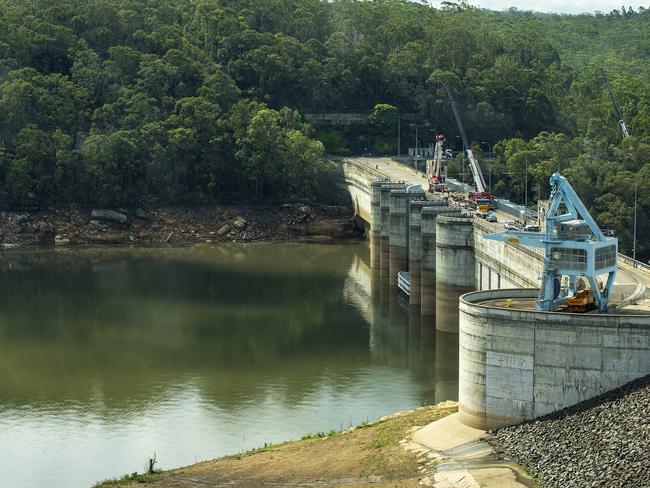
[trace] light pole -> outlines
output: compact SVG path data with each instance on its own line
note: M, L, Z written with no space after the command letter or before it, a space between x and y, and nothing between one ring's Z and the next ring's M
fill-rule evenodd
M416 159L419 155L418 154L418 124L415 124L411 123L410 126L414 126L415 128L415 149Z
M399 107L397 107L397 141L398 159L401 155L401 126L400 122L401 118L400 114Z
M524 221L524 225L526 225L527 221L527 214L528 210L527 206L528 196L528 190L527 186L528 176L528 161L526 156L525 161L525 190Z
M415 133L415 138L416 148L415 146L416 151L416 155L420 155L418 153L418 126L419 125L415 124L415 129L416 135Z
M635 182L634 203L634 215L633 238L633 256L634 266L636 269L636 244L637 222L637 196L638 178Z
M457 139L461 139L461 148L462 146L461 152L462 156L461 163L462 171L462 175L463 193L465 190L465 148L463 143L462 142L461 136L456 136Z
M636 269L636 245L637 223L637 201L638 183L638 179L634 179L634 198L633 221L633 247L632 251L633 265Z
M491 160L488 164L489 176L489 192L491 195Z

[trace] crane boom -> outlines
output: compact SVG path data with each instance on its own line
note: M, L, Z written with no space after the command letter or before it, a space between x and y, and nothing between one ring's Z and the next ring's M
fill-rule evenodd
M446 186L442 172L443 146L445 139L444 135L438 134L436 137L436 141L433 161L427 161L427 176L429 183L429 187L430 191L446 191Z
M629 133L625 123L623 115L622 110L613 92L613 90L607 76L603 70L601 70L604 78L605 83L614 106L618 119L618 123L622 131L623 139L629 137Z
M467 154L477 193L486 194L487 190L485 182L479 163L475 156L473 151L470 147L459 114L449 85L445 84L446 91L452 107L454 114L463 142L463 149Z

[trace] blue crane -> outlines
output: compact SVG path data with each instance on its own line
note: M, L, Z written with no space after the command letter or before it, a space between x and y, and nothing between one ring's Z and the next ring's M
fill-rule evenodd
M484 238L545 249L542 282L536 306L537 311L555 311L558 307L568 303L570 307L577 297L587 296L594 301L593 305L601 312L606 312L617 269L618 239L604 235L566 178L558 172L552 175L549 181L552 189L549 205L545 218L545 228L543 232L532 232L510 231L488 234L484 234ZM599 280L599 275L608 275L604 285ZM581 290L585 280L589 283L590 289Z

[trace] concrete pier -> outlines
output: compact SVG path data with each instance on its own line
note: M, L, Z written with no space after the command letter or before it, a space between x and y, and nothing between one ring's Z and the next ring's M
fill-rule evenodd
M433 317L435 314L435 287L436 283L435 279L436 265L436 220L437 216L446 214L459 215L459 211L446 205L442 202L429 202L433 205L422 208L421 217L421 258L420 291L421 315L427 317Z
M456 217L441 215L436 220L436 329L448 332L458 332L458 298L463 294L475 290L475 267L473 217Z
M405 190L406 185L401 183L387 183L380 186L380 272L380 277L389 278L390 247L390 193L392 190L399 189Z
M447 400L457 400L458 396L458 355L459 347L457 334L435 330L435 375L436 381L434 386L435 392L434 402L439 402Z
M414 193L410 193L405 190L391 190L389 200L390 204L389 208L390 212L389 245L389 278L391 287L397 287L397 276L398 272L408 270L409 223L409 201L424 198L423 192Z
M381 189L382 185L386 184L386 181L373 181L371 184L371 218L369 235L370 253L370 267L374 269L380 269L380 252L381 208L380 204L381 198Z
M409 301L411 306L419 306L421 293L420 285L421 263L421 255L422 251L421 244L421 213L423 208L431 205L432 202L422 201L411 201L409 208L409 261L410 283L410 294Z

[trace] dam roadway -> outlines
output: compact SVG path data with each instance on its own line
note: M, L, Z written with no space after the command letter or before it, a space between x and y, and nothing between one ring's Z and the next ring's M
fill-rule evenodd
M646 297L646 290L650 288L650 269L636 269L628 263L620 261L618 268L611 301L615 305L621 303L625 304L622 309L630 313L650 313L650 296ZM424 190L428 185L425 174L401 163L397 162L389 157L358 157L356 158L347 158L347 161L366 169L370 175L382 176L393 182L403 182L409 185L421 185ZM498 219L496 223L490 223L481 219L478 224L488 232L501 232L505 230L504 223L515 219L512 215L496 209L494 213ZM365 216L370 214L370 209L358 208L357 212L369 223ZM527 248L528 250L539 255L540 263L543 255L540 249ZM370 202L370 189L368 185L368 205ZM517 283L512 283L512 286L521 286ZM480 283L478 288L482 289Z

